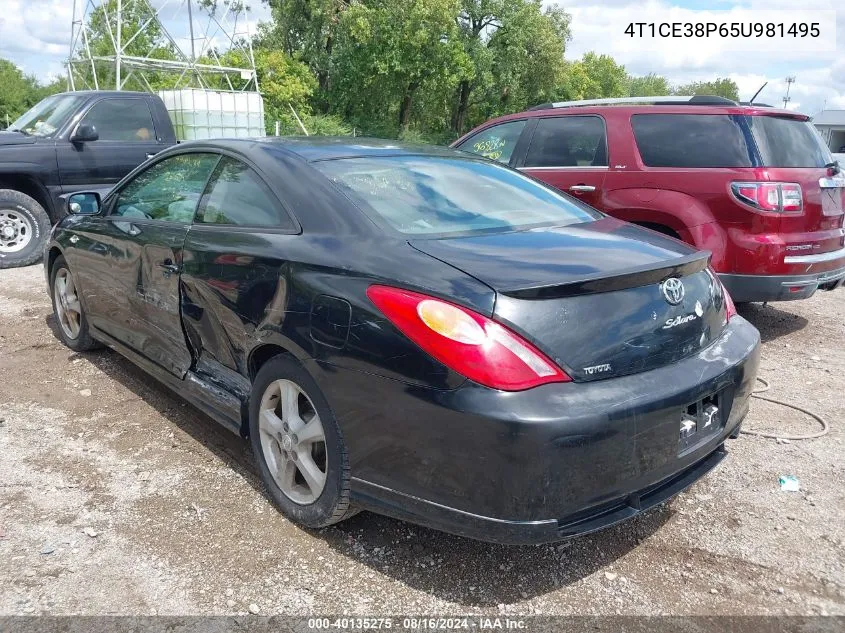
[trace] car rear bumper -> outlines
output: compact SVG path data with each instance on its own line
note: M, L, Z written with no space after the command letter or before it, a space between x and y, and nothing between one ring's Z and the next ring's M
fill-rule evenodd
M504 543L543 543L595 531L631 517L683 490L717 464L724 456L722 445L746 416L759 361L759 332L741 317L734 317L721 337L705 350L672 365L633 375L590 382L546 385L523 392L499 392L468 382L451 392L425 389L368 374L321 365L314 370L330 372L332 377L321 383L340 424L347 445L351 469L353 502L374 511L463 536ZM715 431L681 448L679 436L681 418L688 406L718 393L722 418Z
M785 301L810 298L818 289L831 290L845 285L845 267L834 270L802 275L753 275L719 274L720 278L735 302Z

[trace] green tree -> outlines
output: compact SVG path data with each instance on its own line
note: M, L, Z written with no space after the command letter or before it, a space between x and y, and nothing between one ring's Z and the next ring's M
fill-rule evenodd
M354 3L341 14L336 44L333 55L333 76L330 94L330 104L353 121L362 122L367 130L385 133L392 128L403 134L409 130L418 93L428 91L444 93L452 88L460 74L464 74L469 61L458 36L455 18L458 12L458 0L374 0L366 4ZM390 125L387 116L395 116L396 126ZM378 117L380 125L374 125L373 117Z
M320 94L325 95L330 88L330 71L340 20L343 13L352 4L352 0L267 0L271 10L272 22L261 26L256 45L282 49L289 57L298 57L308 65L317 78ZM320 103L321 109L326 110L328 103L324 98Z
M565 64L562 73L562 79L556 92L557 100L574 100L619 97L628 96L629 84L628 76L624 66L619 64L611 57L605 54L599 55L593 52L588 52L579 60Z
M570 16L554 5L543 11L541 0L462 0L460 12L457 17L461 41L470 61L463 76L459 78L451 119L451 130L456 136L463 132L471 108L475 107L481 117L486 117L542 99L541 95L553 90L562 61L565 44L569 37Z
M300 117L308 117L311 113L310 100L317 86L317 82L307 65L278 50L258 49L255 53L256 69L264 102L265 119L268 129L272 129L276 120L280 120L285 129L295 128L296 123L290 108L295 110Z
M737 84L732 80L728 78L719 78L715 80L707 82L693 82L677 86L673 90L673 94L680 95L706 95L719 96L738 101L739 99L739 90Z
M495 100L488 101L489 115L498 115L521 110L552 98L559 80L563 62L565 43L569 38L569 16L554 5L543 12L540 1L528 0L513 14L506 26L495 33L491 39L490 46L494 53L492 73L494 78Z
M629 77L628 96L636 97L649 96L662 96L671 94L671 88L667 79L662 76L651 73L644 76Z
M0 58L0 86L4 86L0 94L0 127L5 127L30 107L38 100L36 96L38 85L34 77L25 75L14 63Z

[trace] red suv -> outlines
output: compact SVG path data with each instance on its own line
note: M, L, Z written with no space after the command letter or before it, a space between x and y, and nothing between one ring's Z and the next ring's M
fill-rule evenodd
M549 184L613 216L667 234L712 253L712 264L736 302L786 300L808 298L819 288L829 290L845 284L845 232L844 225L845 177L806 115L762 106L747 106L714 96L609 99L548 104L486 122L454 143L455 147L503 162Z

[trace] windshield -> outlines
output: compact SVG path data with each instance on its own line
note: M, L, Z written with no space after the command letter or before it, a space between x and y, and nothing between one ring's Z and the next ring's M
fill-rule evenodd
M786 117L768 116L754 116L749 118L751 130L765 167L821 168L833 161L831 154L811 122Z
M338 159L314 163L315 167L326 175L378 223L383 222L403 234L426 235L517 229L540 225L564 225L591 221L603 217L597 211L567 198L553 190L517 172L488 161L424 156L382 157Z
M78 95L66 94L64 95L56 95L45 98L17 119L9 126L9 130L18 131L28 134L43 137L50 137L65 123L85 97Z

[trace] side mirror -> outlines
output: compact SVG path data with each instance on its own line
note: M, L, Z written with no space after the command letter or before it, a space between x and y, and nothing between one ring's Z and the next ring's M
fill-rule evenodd
M95 215L100 213L101 205L100 195L95 192L80 192L63 196L66 201L66 206L68 214L85 215Z
M95 126L84 122L79 124L70 138L70 141L74 143L81 143L94 141L98 140L99 136L98 132Z

